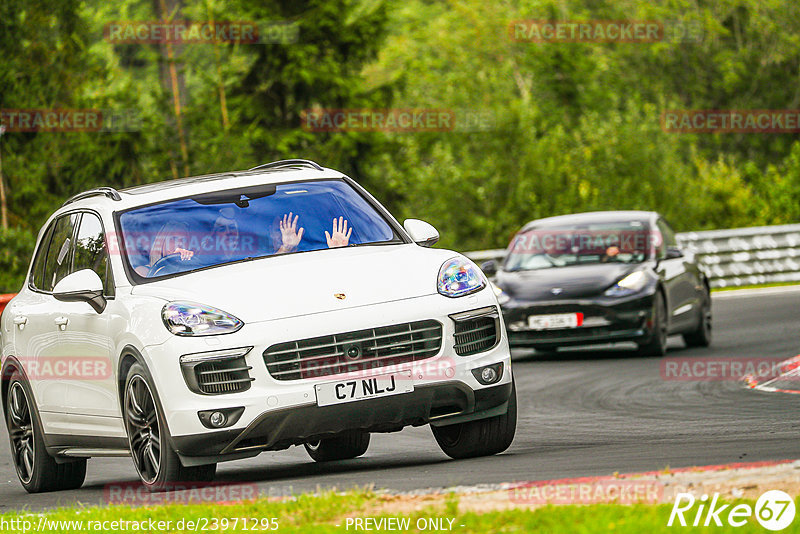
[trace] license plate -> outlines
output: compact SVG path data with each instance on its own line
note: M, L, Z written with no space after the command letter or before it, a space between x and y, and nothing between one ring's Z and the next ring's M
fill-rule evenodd
M528 325L530 329L537 330L543 330L578 327L583 323L583 313L569 313L567 314L538 315L528 316Z
M414 387L410 371L398 373L362 378L355 378L315 385L318 406L324 406L380 397L389 396L413 392Z

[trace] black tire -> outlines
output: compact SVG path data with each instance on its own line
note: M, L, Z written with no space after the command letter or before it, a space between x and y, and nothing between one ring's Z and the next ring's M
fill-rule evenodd
M150 376L140 364L136 362L128 371L123 398L123 413L132 459L143 485L151 492L165 491L178 485L182 487L188 484L213 481L216 470L216 464L188 467L184 467L172 446L163 411Z
M653 321L653 332L648 342L644 344L639 344L639 354L643 356L660 357L665 355L667 346L668 329L666 303L661 292L657 291L654 296L652 313Z
M701 307L698 327L695 331L683 334L682 337L687 347L707 347L711 344L712 338L712 322L711 301L710 294L706 290Z
M517 407L515 386L512 381L512 391L508 403L508 411L503 415L472 421L439 427L431 426L434 437L444 453L455 459L459 459L494 455L505 451L511 444L515 435L517 418Z
M86 458L59 464L46 450L41 422L35 405L31 402L33 398L30 388L22 375L15 371L10 381L6 405L6 421L10 439L13 460L19 480L27 492L36 493L67 490L80 488L85 480L87 463Z
M370 440L370 435L368 432L356 431L349 431L330 438L325 438L315 441L309 442L304 445L306 450L311 458L317 462L324 462L340 460L352 459L362 455L367 451Z

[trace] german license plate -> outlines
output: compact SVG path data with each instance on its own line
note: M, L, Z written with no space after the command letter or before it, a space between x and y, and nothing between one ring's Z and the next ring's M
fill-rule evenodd
M536 315L528 316L528 325L530 329L537 330L543 330L569 328L581 326L583 319L583 313L568 313L566 314Z
M318 406L324 406L414 392L414 387L410 371L370 377L345 379L337 382L332 382L315 385Z

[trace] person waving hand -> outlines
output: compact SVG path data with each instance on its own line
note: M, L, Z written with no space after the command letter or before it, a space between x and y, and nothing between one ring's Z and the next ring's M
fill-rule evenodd
M326 230L325 234L327 243L329 248L332 248L348 246L350 237L352 233L352 227L348 228L348 221L340 216L338 220L334 217L331 235Z

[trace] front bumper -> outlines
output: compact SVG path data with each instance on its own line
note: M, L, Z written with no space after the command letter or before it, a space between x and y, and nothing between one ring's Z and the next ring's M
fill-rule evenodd
M360 430L370 432L396 432L407 426L419 426L431 422L444 421L454 413L471 414L476 418L506 404L511 394L511 382L474 391L462 383L456 381L416 388L412 393L324 407L313 405L265 412L255 419L244 429L218 431L195 435L173 437L173 446L188 464L199 462L206 458L249 455L267 450L278 450L349 430Z
M652 335L652 319L653 293L621 299L617 298L601 297L593 299L559 300L540 302L525 302L512 300L503 306L503 313L511 347L533 347L546 348L628 341L644 344ZM528 317L535 315L563 314L564 313L583 313L583 326L548 330L533 330L528 327Z
M430 423L447 424L448 417L457 420L490 416L507 402L511 388L510 352L502 320L499 325L499 342L486 351L467 356L458 356L454 349L455 323L451 315L498 304L492 292L488 288L476 294L456 299L433 295L374 305L246 325L236 333L204 338L171 337L165 343L146 347L142 355L151 372L167 421L173 444L187 465L255 455L264 450L274 450L347 430L392 431L408 426ZM432 318L442 324L442 346L434 356L423 360L365 371L362 378L412 370L414 392L327 406L317 406L315 384L341 381L342 375L277 381L268 371L263 356L265 349L277 343L375 327L416 321ZM181 355L246 346L253 347L245 357L253 381L245 392L215 395L203 395L189 391L178 361ZM241 417L229 428L214 430L204 427L199 417L199 411L244 408ZM471 370L503 362L503 373L495 384L482 385Z

